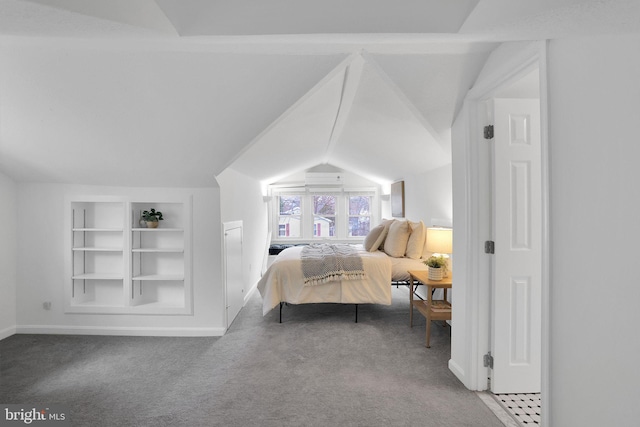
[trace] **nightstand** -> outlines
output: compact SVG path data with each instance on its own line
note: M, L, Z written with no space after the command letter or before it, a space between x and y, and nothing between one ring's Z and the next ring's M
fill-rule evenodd
M426 319L426 347L430 349L431 320L451 320L452 316L451 305L447 300L447 292L452 286L452 278L451 273L446 277L439 281L430 280L428 277L428 271L409 271L410 279L410 325L412 328L413 318L413 308L415 307ZM414 298L414 292L420 283L426 287L427 300L417 299ZM444 288L444 300L433 300L432 296L433 291L438 288Z

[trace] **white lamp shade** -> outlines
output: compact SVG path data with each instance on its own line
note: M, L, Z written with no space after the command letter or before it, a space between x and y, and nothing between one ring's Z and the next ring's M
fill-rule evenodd
M426 250L431 253L448 254L452 254L452 229L448 228L427 228L426 245Z

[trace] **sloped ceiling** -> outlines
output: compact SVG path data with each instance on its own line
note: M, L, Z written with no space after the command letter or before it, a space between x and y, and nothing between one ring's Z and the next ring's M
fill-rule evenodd
M19 181L69 182L99 185L204 186L215 184L215 178L249 142L307 92L342 59L343 55L305 57L290 55L193 54L186 52L152 52L73 49L28 48L3 49L2 78L7 84L2 86L3 104L1 149L3 170Z
M451 163L448 132L454 113L459 106L465 93L461 88L470 88L486 57L486 49L474 54L449 55L438 62L438 55L385 56L363 53L352 55L335 69L287 113L262 134L237 159L231 166L240 172L269 181L321 163L327 163L359 174L375 181L390 182L402 178L407 169L419 174ZM271 153L279 153L288 161L263 164ZM412 74L402 78L403 66L410 66ZM410 93L415 100L430 99L434 102L414 102L404 93ZM404 91L389 74L400 77Z
M130 186L215 186L215 177L228 167L266 182L320 164L331 164L383 183L402 178L406 171L425 172L450 163L450 124L490 52L502 41L597 33L637 32L640 27L640 3L636 0L543 0L535 2L514 2L510 0L400 0L393 2L382 0L272 0L259 2L247 0L0 0L0 170L16 180Z

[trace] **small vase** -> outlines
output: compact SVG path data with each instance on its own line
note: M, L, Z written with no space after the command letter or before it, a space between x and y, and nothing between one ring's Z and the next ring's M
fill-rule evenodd
M444 268L440 268L428 267L428 276L429 280L439 281L443 279L444 273Z
M140 218L139 222L139 226L142 228L146 228L147 226L147 225L146 221L142 218Z
M159 224L159 221L146 221L146 227L149 228L157 228Z

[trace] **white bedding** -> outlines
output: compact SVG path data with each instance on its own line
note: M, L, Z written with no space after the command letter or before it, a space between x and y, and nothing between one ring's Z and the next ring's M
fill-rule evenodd
M421 271L419 270L427 271L428 267L424 263L422 259L400 258L389 257L391 261L392 265L392 281L409 281L409 275L408 271L413 270Z
M370 303L391 305L391 293L392 267L391 258L381 251L367 252L361 245L357 245L358 252L362 258L366 278L361 280L351 280L335 281L320 285L310 286L303 286L304 280L302 270L300 256L303 246L296 246L285 249L279 254L260 280L257 286L263 300L263 315L283 302L294 304L317 303L338 303L355 304Z

